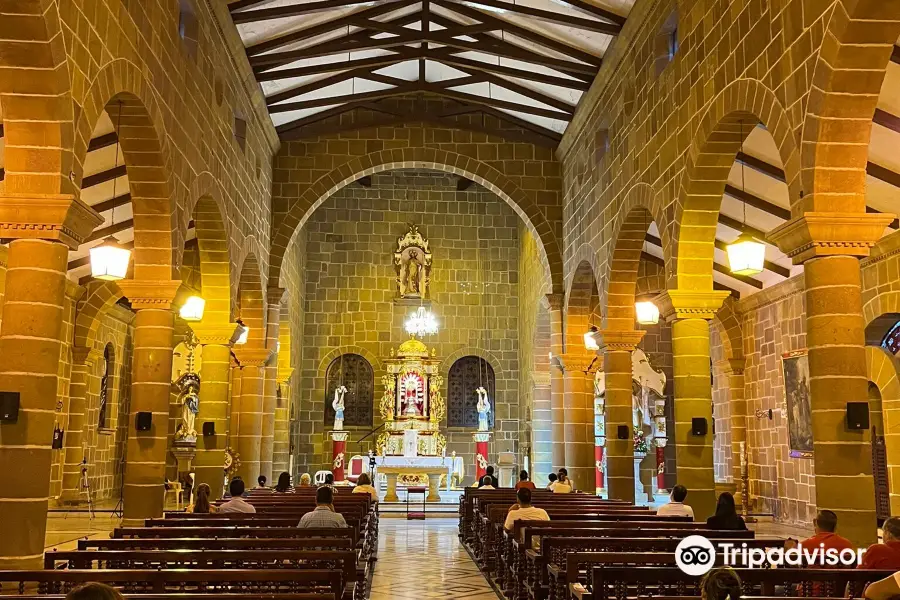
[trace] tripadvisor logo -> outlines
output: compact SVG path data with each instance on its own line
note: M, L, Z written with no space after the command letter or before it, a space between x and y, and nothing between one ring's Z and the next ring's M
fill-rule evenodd
M836 566L855 567L861 564L865 549L847 549L825 548L822 543L817 546L805 547L801 545L788 549L778 546L766 548L760 547L748 547L747 543L735 544L730 542L717 544L718 548L706 537L698 535L691 535L680 541L676 548L675 555L676 564L683 573L693 576L705 575L715 565L717 552L721 554L723 565L733 567L756 568L788 566L832 567Z

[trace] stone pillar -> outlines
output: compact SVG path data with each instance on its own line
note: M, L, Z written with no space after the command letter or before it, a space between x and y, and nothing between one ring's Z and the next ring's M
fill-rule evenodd
M845 426L846 402L868 402L868 386L859 258L866 256L895 216L885 213L851 213L807 212L803 216L784 223L770 233L769 238L797 264L804 264L809 380L814 449L814 460L817 508L833 510L837 514L840 534L863 547L876 541L876 514L869 431L850 431ZM823 204L852 207L854 203L843 199L834 203L827 192L822 194ZM809 205L818 205L816 197L809 197ZM836 179L835 185L846 183Z
M263 413L260 458L260 474L265 475L270 485L274 485L273 476L277 477L279 473L273 473L272 465L274 452L274 445L278 382L277 375L278 368L277 351L280 321L281 303L285 290L280 288L269 288L267 296L267 311L265 344L271 355L265 367L265 375L263 399Z
M633 429L632 398L632 353L644 335L644 330L619 331L606 329L602 334L605 347L605 358L604 362L606 390L605 395L606 417L606 439L607 469L606 474L608 498L634 502L635 498ZM618 430L621 425L627 427L627 439L619 439Z
M531 479L538 485L542 485L553 467L553 440L552 423L553 418L550 373L543 372L541 373L532 373L533 385L533 422L532 431L533 441L532 452Z
M58 373L62 344L68 250L76 248L102 220L96 212L70 195L7 194L0 197L0 238L10 239L5 301L2 308L2 329L0 335L0 389L21 394L17 423L0 425L0 470L6 483L0 492L0 569L41 569L45 537L50 487L51 447L58 395Z
M717 362L716 366L726 379L729 392L730 426L731 434L732 478L737 491L735 497L736 502L740 507L742 503L742 495L745 491L742 486L741 444L747 441L747 404L744 393L744 375L745 361L741 359L725 359Z
M241 476L248 488L255 486L257 478L260 474L261 446L261 438L263 426L263 402L265 371L265 365L270 355L269 349L239 347L234 351L241 365L241 394L237 410L238 426L238 434L231 439L236 440L236 450L239 454L240 464L237 474Z
M166 462L168 451L168 424L174 341L174 316L172 305L177 291L181 285L181 281L123 280L117 283L136 313L134 324L131 399L126 448L124 482L124 507L123 526L139 526L148 518L163 517L165 493L164 485ZM137 431L136 420L139 412L152 413L152 425L148 431Z
M87 499L81 493L81 466L86 454L85 449L84 423L92 371L97 363L103 359L103 353L93 348L74 347L68 417L64 437L64 455L60 503L81 503Z
M677 482L687 487L689 491L686 503L692 506L696 519L701 521L714 514L716 502L712 424L712 398L709 323L729 293L722 291L696 292L692 291L670 290L656 300L667 320L672 321L674 381L675 404L674 408ZM696 418L705 419L707 429L705 435L692 435L692 420Z
M195 476L195 486L206 482L210 487L213 498L220 498L224 489L224 458L227 441L227 421L230 398L229 386L231 341L236 331L236 325L232 323L218 324L201 323L192 323L192 329L203 348L200 373L200 404L195 427L198 431L196 454L193 461ZM207 422L214 423L215 435L209 436L203 434L203 424Z
M273 457L273 473L279 474L282 472L289 471L290 461L290 374L282 380L282 373L279 369L279 376L277 403L275 418L275 433Z
M562 365L560 361L563 350L563 337L562 312L563 298L562 294L548 294L547 298L549 305L548 313L550 322L551 338L550 380L551 430L552 447L551 456L552 471L557 472L559 468L564 467L566 462L565 453L564 398L564 374Z
M565 398L564 410L565 466L577 489L589 492L596 489L593 404L594 378L598 368L602 367L602 360L594 354L586 355L568 355L564 356L565 369L564 384Z
M229 416L228 443L232 450L237 453L237 441L239 434L239 430L240 420L239 415L242 377L241 376L242 372L240 366L236 364L236 359L232 355L230 365L229 378L231 383L230 390L230 405Z

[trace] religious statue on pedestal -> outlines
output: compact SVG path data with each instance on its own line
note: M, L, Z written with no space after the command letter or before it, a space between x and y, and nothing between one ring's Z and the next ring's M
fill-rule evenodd
M426 297L428 285L430 281L429 277L432 258L428 242L420 233L417 226L410 223L408 232L403 236L398 238L397 247L394 252L394 261L397 272L399 298L415 298L422 299Z
M335 412L334 427L335 432L343 430L344 412L345 407L344 398L348 388L340 384L335 390L332 406Z
M192 441L196 442L197 434L195 427L196 416L199 412L199 396L200 380L199 375L192 373L184 373L175 384L181 389L179 399L182 404L182 421L176 432L175 438L179 440Z
M484 387L479 387L475 390L478 397L476 408L478 415L478 431L489 431L489 420L491 408L487 392Z

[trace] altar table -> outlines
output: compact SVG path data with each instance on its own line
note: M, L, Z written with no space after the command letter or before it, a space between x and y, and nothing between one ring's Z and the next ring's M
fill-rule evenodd
M428 502L440 502L441 498L439 493L440 477L445 474L447 481L447 489L450 490L450 483L454 465L452 457L428 456L409 457L399 456L376 456L376 473L385 475L387 482L387 489L384 502L398 502L397 489L398 476L402 474L419 475L427 475L429 483Z

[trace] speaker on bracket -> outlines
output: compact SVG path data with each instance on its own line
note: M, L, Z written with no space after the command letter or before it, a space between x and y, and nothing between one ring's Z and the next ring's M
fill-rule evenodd
M136 427L137 431L150 431L152 424L152 412L138 412L136 416Z
M17 423L20 400L20 396L19 392L0 392L0 424L13 424Z
M631 434L627 425L617 425L617 439L622 440L627 440L631 438Z
M697 436L704 436L707 434L708 428L707 420L703 417L696 417L692 419L692 435Z
M215 422L208 421L203 423L202 428L202 434L207 437L216 435L215 426Z
M867 430L869 427L869 409L868 402L848 402L846 408L846 425L848 430Z

